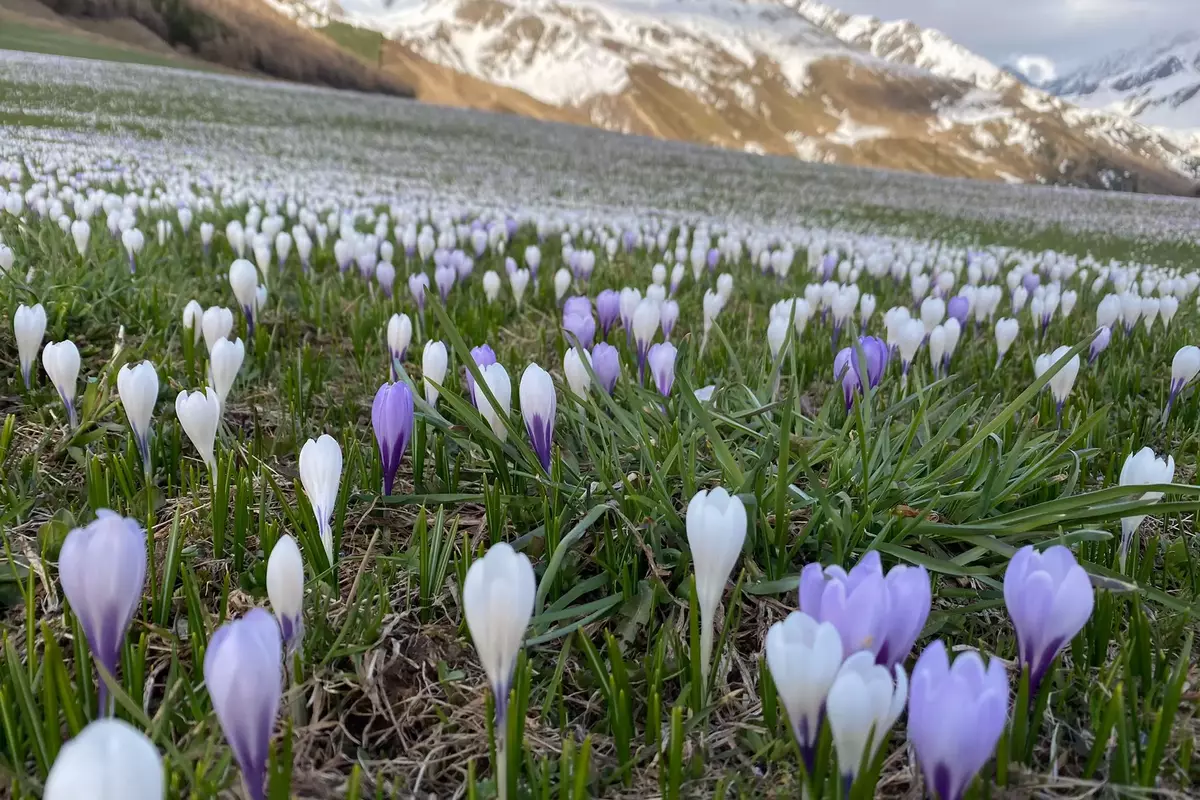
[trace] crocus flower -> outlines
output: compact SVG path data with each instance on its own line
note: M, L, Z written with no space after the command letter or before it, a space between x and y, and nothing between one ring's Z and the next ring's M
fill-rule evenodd
M783 345L786 340L789 328L789 320L781 316L774 316L770 321L768 325L766 334L768 346L772 362L778 362Z
M229 280L236 300L243 313L247 323L247 337L253 337L254 333L258 271L250 261L243 259L237 259L232 264L229 270Z
M505 424L511 405L511 381L506 369L498 362L479 367L481 375L495 400L495 406L478 385L473 384L471 392L473 400L481 415L489 424L493 432L500 442L505 443L507 436L507 428Z
M372 424L379 448L382 463L384 496L391 496L395 477L413 430L414 420L414 403L411 390L405 382L383 384L377 392L372 407Z
M233 329L233 312L227 308L214 306L205 309L201 322L202 331L207 350L210 355L217 342L228 337Z
M1188 345L1179 349L1173 358L1172 365L1172 375L1167 406L1164 413L1164 419L1168 416L1175 399L1183 389L1200 374L1200 347Z
M21 372L25 387L29 389L31 385L32 367L45 334L46 324L46 312L40 303L33 306L19 305L14 316L14 333L17 344Z
M684 266L681 264L676 264L672 269L670 274L669 291L669 296L674 296L677 292L686 273Z
M619 310L621 321L626 333L627 345L632 346L633 340L633 317L642 299L640 291L635 288L627 287L621 289L619 296Z
M86 255L91 233L90 226L86 220L76 220L71 223L70 230L73 239L78 253L81 256Z
M197 301L193 299L186 304L183 312L182 319L183 329L192 332L192 341L193 345L198 344L203 336L202 325L204 310L202 306Z
M568 344L581 346L585 348L591 347L595 336L595 321L590 312L585 314L575 313L564 313L563 322L563 328L567 335Z
M644 374L646 358L653 338L659 327L661 316L661 310L659 304L649 299L643 299L638 304L633 316L632 324L634 337L637 349L639 372L639 381L644 382Z
M116 676L122 645L144 591L147 564L146 535L136 520L123 517L107 509L99 509L95 521L85 527L71 530L64 541L59 556L59 575L63 590L82 626L94 659L112 676ZM100 713L105 715L111 714L106 681L99 680Z
M510 274L509 281L515 304L519 308L522 302L523 296L530 281L530 272L526 269L519 269Z
M621 311L621 296L617 291L609 289L600 292L596 299L596 308L602 333L605 339Z
M1016 319L1008 318L1002 318L995 323L995 335L998 355L995 368L999 368L1004 357L1019 333L1019 324Z
M407 314L393 314L389 320L386 335L388 345L391 380L396 381L399 377L399 364L404 358L408 347L411 342L413 333L411 321Z
M799 609L818 621L829 622L836 627L842 640L844 655L868 649L874 657L881 649L886 637L889 620L888 589L877 551L870 551L848 574L837 564L824 568L819 563L809 563L801 571L799 587Z
M554 276L554 289L556 302L560 302L570 287L572 279L572 275L571 271L564 267L557 270Z
M270 613L256 607L239 619L223 624L212 636L205 653L203 675L220 725L239 765L248 794L252 800L263 800L266 796L266 770L268 763L270 742L282 695L283 683L282 658L283 652L280 628Z
M1089 350L1089 365L1093 364L1102 352L1107 349L1111 341L1112 331L1110 327L1102 326L1098 331L1092 341Z
M591 363L591 355L587 350L573 347L566 350L563 359L563 371L569 388L572 394L579 398L585 397L588 393L591 383L591 377L584 362Z
M144 234L140 230L133 228L122 231L121 241L126 251L130 268L131 274L136 272L136 256L143 249L145 240Z
M1009 688L1003 664L994 657L986 667L980 655L973 651L960 653L951 665L942 640L936 640L925 649L912 671L908 720L908 736L915 748L929 794L939 800L961 800L973 779L992 756L1007 720Z
M224 410L226 399L234 381L244 361L245 351L244 342L239 338L233 341L222 339L217 342L212 351L209 364L210 382Z
M448 368L448 353L444 342L431 340L426 342L423 349L422 370L425 399L430 406L436 406L440 388L444 383Z
M556 415L556 395L551 375L535 363L531 363L523 372L519 388L519 396L521 409L532 447L544 470L550 471L553 434Z
M165 780L161 757L154 745L146 735L125 721L114 718L102 718L90 722L78 735L62 746L46 780L43 800L163 800Z
M664 339L669 340L672 331L678 319L680 311L678 302L674 300L667 300L662 303L661 308L660 321Z
M1063 406L1072 389L1080 368L1080 359L1077 353L1054 374L1049 383L1056 405L1060 426ZM1071 348L1065 345L1059 347L1048 356L1047 368L1051 367L1069 353Z
M947 304L946 311L949 317L957 320L960 325L965 325L970 309L970 301L964 296L960 294L951 299Z
M118 392L137 445L147 475L151 468L149 445L151 421L158 394L159 380L153 364L149 361L144 361L135 366L125 364L119 372L117 380Z
M675 377L675 362L677 354L677 348L669 342L655 344L650 347L647 357L652 377L659 392L665 397L669 396Z
M299 459L299 469L302 485L311 506L330 565L334 561L332 521L340 484L343 459L340 444L328 434L322 434L317 440L309 439L302 448Z
M585 296L576 295L569 298L563 303L563 315L564 319L569 315L574 314L591 316L592 311L591 302L589 298Z
M1068 548L1060 545L1052 546L1039 554L1030 544L1016 551L1005 571L1003 587L1005 603L1017 633L1020 661L1030 674L1030 691L1036 693L1043 677L1055 658L1083 627L1092 613L1094 594L1089 577Z
M902 361L902 381L905 382L909 369L926 333L926 328L921 320L909 319L901 323L899 330L898 350Z
M847 797L865 755L872 760L885 741L891 728L903 710L907 699L908 681L904 669L897 664L893 672L877 664L868 652L860 651L849 656L842 664L828 693L826 708L844 786L843 796Z
M375 277L383 293L386 298L391 298L393 294L393 290L396 274L395 268L389 261L380 261L375 268Z
M44 367L51 381L55 387L67 411L70 427L74 428L77 424L77 415L74 402L80 365L80 358L78 350L73 342L66 340L65 341L48 343L43 349L42 358Z
M487 676L495 701L496 732L502 737L513 670L532 614L536 589L533 569L526 555L514 551L507 543L501 542L492 546L485 555L471 563L463 587L463 602L467 625Z
M293 653L303 639L304 565L299 547L290 535L284 534L276 542L268 558L266 581L268 597L279 626L284 650L288 653Z
M591 361L593 370L599 383L608 394L612 394L620 374L620 358L617 348L604 342L599 342L591 351Z
M206 387L204 391L196 391L189 394L186 390L180 392L177 396L175 404L177 418L185 433L214 476L217 468L214 452L216 430L220 419L221 403L212 387Z
M452 266L446 265L435 268L435 280L441 300L445 303L452 288L457 278L457 274L455 270Z
M740 498L730 494L721 486L710 491L700 490L689 502L686 514L687 539L695 570L695 586L700 617L701 653L699 654L703 685L707 688L710 671L715 616L724 589L744 544L747 526L746 510Z
M480 369L497 362L496 355L490 346L485 343L471 349L470 354L475 363ZM473 404L475 404L475 397L474 393L475 383L475 378L469 369L464 371L464 381L467 389L466 394Z
M932 371L935 378L939 373L944 359L946 348L946 332L943 325L938 325L933 328L928 337L929 353Z
M1158 457L1150 447L1144 447L1135 454L1128 455L1122 467L1119 478L1119 486L1130 486L1171 483L1174 479L1175 467L1173 456ZM1122 518L1122 538L1119 553L1119 562L1123 571L1132 537L1146 516L1145 514ZM1161 492L1145 492L1136 500L1156 502L1163 496Z
M837 629L830 623L820 623L804 612L792 612L785 620L772 624L765 638L766 661L780 700L786 711L806 768L810 775L813 771L827 695L843 662L842 644Z
M484 273L482 280L482 286L488 303L491 304L498 298L501 287L501 280L499 275L493 270L489 270Z
M423 321L423 317L427 293L429 286L429 276L423 272L418 272L409 276L408 281L409 290L418 308L418 312Z

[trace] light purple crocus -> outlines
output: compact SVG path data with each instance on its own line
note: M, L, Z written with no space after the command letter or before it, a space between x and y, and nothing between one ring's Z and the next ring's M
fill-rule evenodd
M617 348L604 342L597 343L591 353L591 364L596 377L599 383L608 394L612 394L620 373L620 360Z
M395 269L393 265L385 261L379 263L376 267L375 272L375 276L380 287L386 298L391 298L393 294L393 289L395 278Z
M858 356L853 348L847 347L838 352L834 361L834 378L841 380L847 411L851 408L855 392L864 393L867 387L874 388L879 385L885 372L889 357L890 350L884 341L874 336L860 336L858 341L862 351L867 380L865 386L860 373Z
M239 619L224 624L212 636L204 657L204 678L220 725L240 767L248 794L252 800L263 800L266 796L266 774L271 739L282 695L283 682L281 633L275 618L264 609L255 608Z
M137 522L106 509L99 509L95 521L85 527L72 529L64 541L59 554L59 576L63 591L81 624L94 660L115 678L119 664L121 648L144 591L147 564L146 533ZM99 713L106 716L111 713L107 684L99 680Z
M564 302L562 311L564 319L570 314L587 315L591 315L591 302L590 298L580 295L568 297Z
M591 347L594 339L596 326L593 316L589 313L564 313L563 322L563 327L567 334L568 343L574 346Z
M1091 343L1089 350L1089 365L1093 364L1102 352L1107 349L1111 341L1112 335L1111 327L1107 326L1101 326Z
M510 276L517 271L518 265L516 261L513 257L510 256L505 258L505 272Z
M544 470L549 473L551 464L553 435L556 417L556 396L551 375L535 363L528 366L522 376L519 389L520 404L531 446Z
M835 251L825 255L822 261L821 273L823 282L831 279L838 262L838 255Z
M631 230L625 230L622 238L625 252L628 253L633 251L636 240L636 234Z
M926 567L898 564L888 571L885 578L888 599L887 620L884 626L883 641L876 655L876 662L892 672L897 664L902 664L908 657L927 620L931 610L932 598L930 579ZM864 557L864 561L876 552L872 551Z
M706 261L707 267L710 273L714 273L720 262L721 253L718 249L712 248L707 252Z
M486 366L497 363L497 358L494 352L486 343L471 349L470 354L472 358L480 369ZM475 383L474 378L469 369L465 371L464 379L467 389L467 395L474 406L474 389Z
M435 280L441 300L445 303L452 288L457 278L457 273L454 267L448 264L436 268L435 273Z
M596 307L602 334L606 339L611 328L620 314L620 295L618 291L611 289L607 289L600 292L596 299Z
M422 272L418 272L408 277L408 284L410 292L418 308L419 315L423 318L426 296L429 286L429 279L428 275Z
M1006 569L1003 583L1005 603L1017 633L1020 664L1030 670L1030 692L1036 692L1041 681L1054 659L1081 630L1091 615L1094 604L1094 592L1087 574L1067 547L1060 545L1052 546L1040 553L1030 544L1015 552Z
M391 496L396 474L412 434L414 419L414 402L411 390L406 383L384 383L377 392L372 407L372 425L380 451L383 474L383 496Z
M652 377L660 393L665 397L669 396L675 379L675 362L677 354L677 348L669 342L655 344L650 347L646 359L650 367Z
M672 330L678 319L680 311L678 302L674 300L667 300L661 304L660 323L664 338L669 340Z
M965 326L968 317L970 312L970 302L966 296L958 295L949 300L946 307L947 315L957 320L961 326Z
M982 658L976 651L961 652L951 665L943 641L937 639L924 650L914 667L910 682L908 737L914 746L925 778L927 793L938 800L961 800L974 778L992 756L1007 722L1009 688L1003 664L994 657L986 667Z
M846 656L861 650L868 650L873 654L878 655L884 641L888 619L887 586L877 551L870 551L848 574L842 567L835 565L823 568L819 563L806 564L801 573L799 587L799 609L819 622L829 622L837 628L843 644L843 652Z
M1029 272L1022 279L1022 285L1031 296L1040 284L1040 276L1035 272Z

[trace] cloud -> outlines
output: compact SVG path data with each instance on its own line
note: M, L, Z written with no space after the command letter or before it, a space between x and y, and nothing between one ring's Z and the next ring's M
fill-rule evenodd
M1026 54L1015 57L1014 64L1018 70L1034 84L1041 84L1054 79L1057 75L1057 70L1055 62L1046 56L1033 54Z

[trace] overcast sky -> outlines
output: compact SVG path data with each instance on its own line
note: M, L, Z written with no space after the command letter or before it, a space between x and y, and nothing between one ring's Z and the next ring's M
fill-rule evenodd
M996 63L1013 63L1021 55L1034 54L1047 56L1057 63L1060 71L1122 48L1139 45L1164 32L1173 33L1200 26L1200 0L825 0L831 5L849 13L869 13L884 19L908 18L925 27L934 27Z

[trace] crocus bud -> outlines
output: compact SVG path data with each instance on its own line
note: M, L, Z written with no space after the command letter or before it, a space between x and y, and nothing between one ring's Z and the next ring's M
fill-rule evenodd
M435 283L438 289L439 295L443 303L445 303L451 290L455 283L457 278L456 270L451 266L445 265L435 268Z
M1007 720L1008 684L1003 664L994 657L986 667L980 655L973 651L961 652L951 665L942 640L936 640L922 653L912 672L908 718L908 736L915 748L929 794L943 800L960 800L975 777L992 756Z
M220 339L215 344L211 352L209 368L210 378L210 384L215 392L223 410L228 394L244 360L245 350L243 341L239 338L236 340Z
M909 319L900 324L899 333L898 348L902 362L902 376L906 377L909 369L926 333L925 326L921 320Z
M998 355L996 363L996 369L1000 366L1003 358L1015 340L1019 332L1019 324L1017 320L1010 318L1002 318L995 323L995 335Z
M678 263L671 269L669 288L669 293L672 297L678 290L686 273L683 263Z
M944 358L946 347L946 333L943 325L937 325L930 331L928 341L930 359L933 373L935 376L939 373Z
M247 322L248 335L253 336L255 319L256 297L258 285L258 272L255 266L250 261L243 259L236 259L229 269L229 281L234 294Z
M107 509L99 509L96 520L87 526L70 531L63 543L59 557L59 575L63 590L82 626L94 659L112 676L116 676L122 646L144 590L147 564L146 535L136 520L125 518ZM104 716L112 713L107 699L107 683L99 680L100 711Z
M1175 399L1184 388L1200 374L1200 348L1192 345L1188 345L1179 349L1173 357L1172 366L1172 375L1167 406L1164 416L1168 415Z
M1015 552L1005 572L1003 586L1005 603L1017 633L1020 662L1030 673L1030 691L1035 694L1044 675L1055 658L1083 627L1092 613L1094 594L1089 577L1068 548L1056 544L1039 553L1030 544Z
M62 746L48 775L43 794L44 800L161 800L164 796L164 772L160 754L146 735L123 720L106 718L92 721L74 738Z
M847 796L866 754L869 760L874 758L905 706L908 688L907 674L900 665L895 666L894 675L885 667L877 665L869 653L860 651L849 656L842 664L828 693L826 708L845 788L843 796Z
M634 288L626 287L619 292L619 314L626 332L627 344L632 344L633 328L633 317L642 299L640 291Z
M874 294L863 294L860 299L859 303L861 326L864 331L875 312L877 305L877 300ZM798 325L800 314L798 308L796 314ZM804 321L807 322L807 316Z
M659 304L649 299L643 299L638 304L633 316L633 333L637 349L639 364L639 380L643 379L645 360L652 341L659 327L661 318L661 310Z
M804 762L810 774L814 767L827 695L836 677L843 660L842 645L837 629L831 623L819 623L804 612L793 612L784 620L773 624L767 632L765 643L766 660L780 700L786 711Z
M130 228L123 231L121 235L122 244L127 254L131 274L136 272L136 255L143 249L145 240L144 235L141 231L134 228Z
M389 360L392 382L399 379L399 364L404 358L413 334L411 321L407 314L393 314L389 320L386 333L389 352Z
M767 330L767 341L772 361L778 361L781 349L787 337L789 326L789 319L782 316L775 316L770 321Z
M1080 367L1080 359L1077 353L1050 379L1050 388L1056 403L1060 420L1063 406L1072 389ZM1071 348L1065 345L1059 347L1048 356L1048 368L1067 355Z
M677 355L677 348L669 342L655 344L651 346L647 358L653 379L658 390L663 397L669 397L675 378L675 363Z
M585 313L564 313L563 320L563 326L568 343L586 348L592 345L595 335L595 321L589 310Z
M656 263L652 268L652 280L654 284L661 286L665 284L667 277L667 270L665 265L661 263Z
M591 377L584 362L591 363L591 355L586 349L571 347L565 353L563 359L563 370L568 386L573 394L579 398L586 397L590 388Z
M1135 454L1127 456L1119 476L1119 486L1130 486L1171 483L1174 479L1175 467L1173 456L1157 457L1151 447L1144 447ZM1119 553L1119 562L1123 571L1132 538L1146 515L1122 517L1122 538ZM1162 496L1162 492L1145 492L1138 499L1142 501L1157 502Z
M233 330L233 312L226 308L213 306L204 311L201 323L205 343L210 356L217 342L227 338Z
M600 385L608 394L612 394L621 371L619 353L617 348L604 342L600 342L593 349L591 355L593 371Z
M555 273L554 280L554 289L556 302L560 302L570 287L572 279L571 272L565 268L561 268Z
M71 223L70 229L77 251L80 256L86 255L90 238L90 227L87 221L81 220L77 220Z
M67 410L70 425L73 429L77 424L77 416L74 401L76 394L76 387L80 366L80 358L78 350L73 342L67 341L49 343L44 347L42 355L43 365Z
M176 399L176 414L181 426L201 457L215 476L217 466L214 453L216 430L220 419L221 407L219 398L211 387L206 387L204 391L196 391L189 394L186 390L179 393Z
M33 306L19 305L14 316L14 334L17 344L21 373L26 390L30 388L31 382L32 367L45 334L46 324L46 312L40 303Z
M1179 299L1172 295L1168 295L1161 298L1159 312L1165 329L1169 329L1171 323L1179 307ZM1064 306L1065 304L1065 293L1064 295Z
M723 305L729 301L734 285L733 277L729 272L719 274L716 284L716 290L721 299Z
M429 276L421 271L412 275L408 279L408 284L410 292L419 310L422 314L425 306L426 295L429 285Z
M615 321L621 315L621 295L616 290L606 289L598 294L596 300L596 309L603 336L606 338Z
M700 490L689 502L686 514L686 526L688 543L694 565L697 602L700 612L702 682L707 687L711 668L711 654L713 639L714 618L725 586L744 544L747 526L747 517L744 505L739 497L730 494L721 486L710 491Z
M159 381L154 365L149 361L143 361L136 366L124 365L119 372L117 380L118 393L137 444L145 471L148 475L151 467L149 445L151 420L158 395Z
M383 495L391 496L396 474L412 434L414 422L414 405L412 393L406 383L388 383L382 385L376 394L372 407L372 424L380 451L383 475Z
M1093 339L1089 349L1089 365L1095 362L1098 356L1110 345L1112 332L1110 327L1101 327Z
M339 490L343 461L341 447L334 438L327 434L322 434L317 440L309 439L302 448L299 459L299 469L302 485L311 506L330 565L334 561L332 521Z
M375 278L381 290L386 298L392 298L396 272L395 268L389 261L380 261L375 268Z
M509 283L516 304L519 308L530 279L530 274L528 270L524 269L519 269L510 274Z
M526 555L514 551L507 543L501 542L492 546L485 555L471 564L463 585L463 603L467 624L492 690L495 702L496 731L503 731L512 674L532 614L536 589L533 569Z
M206 650L203 669L205 682L221 727L238 763L251 800L263 800L266 796L266 773L271 739L282 695L283 684L281 631L274 618L264 609L254 608L241 618L224 624L213 635Z
M502 443L506 441L507 431L505 424L511 405L511 381L505 368L499 362L480 367L481 375L495 399L495 406L478 385L473 385L471 393L475 404L483 417L489 424L494 434Z
M501 287L501 280L499 275L493 270L489 270L484 273L482 280L483 289L488 303L492 303L498 298Z
M422 361L422 368L424 392L426 401L430 406L436 406L440 388L444 383L448 368L448 353L444 343L430 340L426 342L423 350Z
M549 472L551 459L552 443L556 414L556 396L553 382L549 373L536 364L531 363L523 373L519 388L520 406L532 447L544 469Z
M470 355L475 364L480 368L496 363L497 359L495 353L489 345L485 343L470 349ZM474 394L475 380L473 375L469 369L464 369L463 377L466 388L465 394L475 406L475 398Z
M276 541L268 559L266 578L267 591L271 606L278 622L285 651L291 653L297 648L303 637L304 564L299 547L290 535L284 534Z
M203 307L194 299L188 302L183 311L183 328L187 331L191 331L193 338L193 344L198 344L202 336L202 323L204 311Z

